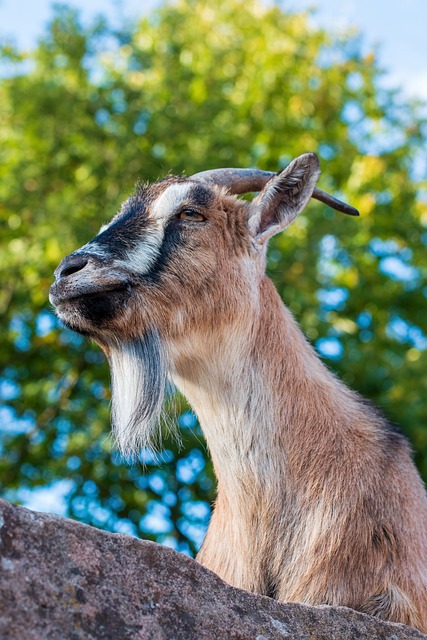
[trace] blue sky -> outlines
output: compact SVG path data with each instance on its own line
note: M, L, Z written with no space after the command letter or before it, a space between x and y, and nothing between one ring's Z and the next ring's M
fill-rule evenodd
M388 71L387 85L401 87L407 95L419 97L427 101L427 40L425 33L427 22L427 0L281 0L280 5L296 10L304 10L310 7L317 7L313 20L322 26L335 29L359 28L364 35L366 47L379 46L379 58L381 66ZM22 48L30 48L42 33L51 13L52 0L0 0L0 36L12 37ZM107 15L113 20L136 17L157 3L159 0L69 0L68 4L80 8L84 18L88 20L96 14L101 12Z

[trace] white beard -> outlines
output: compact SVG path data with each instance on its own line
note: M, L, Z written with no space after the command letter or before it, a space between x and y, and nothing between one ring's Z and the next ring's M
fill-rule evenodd
M109 344L109 360L112 382L112 416L113 432L118 448L123 454L131 457L145 449L160 449L161 435L159 425L166 390L167 374L167 359L156 329L151 329L141 338L125 342Z

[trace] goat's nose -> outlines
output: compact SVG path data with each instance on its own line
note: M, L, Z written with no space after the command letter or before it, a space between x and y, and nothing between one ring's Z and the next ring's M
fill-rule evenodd
M57 268L54 273L56 279L63 278L68 276L81 270L86 266L88 262L88 258L83 255L71 255L64 258L61 262Z

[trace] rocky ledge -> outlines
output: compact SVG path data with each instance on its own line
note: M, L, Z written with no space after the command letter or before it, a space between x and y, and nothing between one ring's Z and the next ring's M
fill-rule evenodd
M33 512L0 499L0 639L5 640L224 640L228 639L245 640L289 639L304 640L405 640L427 637L405 625L387 623L344 607L312 607L296 604L286 604L230 587L217 576L187 557L162 546L123 535L107 533L62 517Z

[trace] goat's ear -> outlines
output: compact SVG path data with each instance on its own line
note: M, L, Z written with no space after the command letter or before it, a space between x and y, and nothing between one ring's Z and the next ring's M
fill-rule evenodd
M261 245L272 236L287 227L298 215L304 209L311 197L320 173L318 157L313 153L307 153L296 158L283 170L271 179L250 205L249 222L249 229L251 234Z

